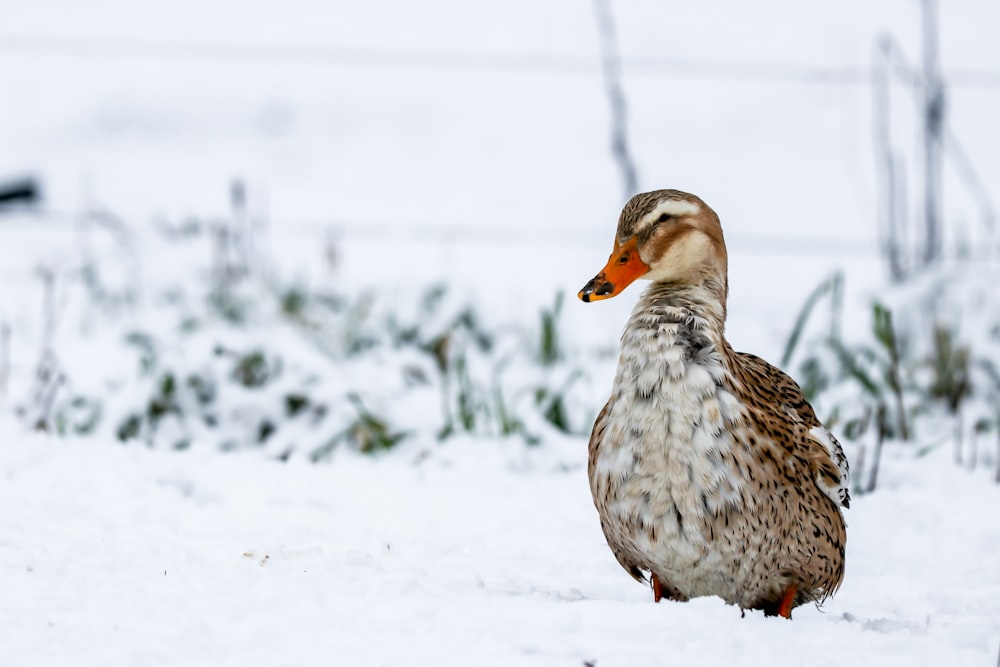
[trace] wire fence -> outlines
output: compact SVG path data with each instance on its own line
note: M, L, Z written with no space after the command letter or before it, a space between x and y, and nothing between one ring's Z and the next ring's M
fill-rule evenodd
M400 69L451 72L502 72L532 74L601 76L602 64L599 55L487 52L347 47L325 45L237 43L179 40L150 40L17 34L0 34L0 56L63 57L120 60L153 60L211 62L245 65L322 66ZM654 57L622 57L621 66L626 75L668 78L687 78L760 83L859 86L872 86L871 66L867 65L806 65L788 62ZM987 68L961 68L944 71L949 87L1000 90L1000 70Z
M370 48L309 44L281 44L16 34L0 34L0 58L8 57L96 59L119 61L145 61L150 60L306 67L380 68L463 73L499 72L538 75L602 76L603 63L600 54L589 55ZM513 246L557 242L563 245L588 246L601 241L576 229L523 229L461 222L439 223L335 219L320 215L313 218L270 222L271 231L294 235L332 234L349 239L376 239L391 236L398 239L442 243L487 243ZM809 65L787 62L650 57L621 57L616 64L629 76L702 79L729 82L872 87L882 85L872 65ZM815 256L874 257L880 253L878 238L742 234L728 235L730 245L748 253ZM966 68L943 72L949 88L1000 90L1000 69ZM75 224L89 215L76 211L41 210L29 212L29 219L44 224ZM919 75L896 76L897 83L917 90L924 84ZM109 227L122 224L111 216L104 221ZM965 154L954 140L959 159ZM967 159L958 166L971 170ZM0 216L0 231L8 221Z
M267 219L268 234L302 238L321 237L336 241L384 241L388 239L398 243L426 243L438 245L481 245L516 247L541 246L583 248L610 244L610 238L606 229L588 231L579 227L546 226L542 227L488 225L476 222L443 222L437 223L376 220L346 219L318 215L313 217ZM817 234L809 235L727 233L727 246L740 252L763 255L859 258L875 258L880 254L876 237L854 237ZM0 210L0 232L30 226L70 232L86 222L116 235L131 234L132 225L124 223L120 216L107 212L81 212L66 210L21 210L4 214ZM215 224L216 220L210 217L198 221L205 225ZM221 217L217 222L226 223Z

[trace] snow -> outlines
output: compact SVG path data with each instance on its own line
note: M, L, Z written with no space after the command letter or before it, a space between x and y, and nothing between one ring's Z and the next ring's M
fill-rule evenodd
M911 447L886 446L878 490L851 498L845 585L822 609L800 607L791 623L727 607L717 598L658 604L620 569L604 541L586 482L586 438L539 427L542 444L462 435L441 443L432 437L440 397L407 389L397 367L409 359L387 352L338 366L290 326L257 320L238 332L212 321L190 338L176 337L177 312L198 299L212 264L209 237L168 244L153 227L231 217L227 191L235 178L247 183L250 215L265 221L259 242L275 284L377 297L378 307L404 312L426 285L443 282L455 299L471 301L493 330L526 335L558 289L567 295L561 327L570 361L548 377L582 366L573 417L596 413L614 376L614 346L640 289L595 305L570 298L605 263L622 201L612 158L591 3L430 0L426 2L150 2L41 0L5 9L0 38L0 179L32 172L43 178L42 210L0 216L0 325L10 325L10 376L0 383L0 665L664 665L993 665L1000 656L1000 489L985 466L971 472L952 463L949 435ZM865 83L800 83L732 74L786 66L866 72L876 35L889 28L916 63L920 22L913 0L808 4L795 1L675 3L614 1L634 152L643 188L678 187L701 195L723 220L730 256L729 337L735 347L775 361L803 298L832 270L847 270L845 331L868 329L862 295L883 293L876 247L876 184L871 145L871 92ZM183 453L115 441L112 427L87 438L34 434L16 409L27 401L47 327L40 268L55 275L55 351L75 390L101 394L110 414L156 380L135 381L136 352L121 343L130 330L163 336L163 357L185 369L216 363L215 343L281 351L288 391L308 371L321 376L312 389L330 399L356 388L379 414L416 420L422 428L391 453L369 458L342 446L321 465L299 456L277 463L281 441L255 452L221 453L201 430ZM941 47L952 125L985 183L1000 182L997 87L975 84L1000 67L995 3L941 3ZM945 175L949 215L972 247L984 239L975 208L950 167ZM134 287L138 302L117 312L82 295L78 269L93 259L108 290ZM993 282L975 263L953 309L993 316ZM892 102L899 146L914 166L913 106L902 92ZM126 227L121 235L79 215L92 207L109 209ZM513 363L508 378L523 384L543 372ZM274 410L275 390L243 398ZM297 422L287 438L326 435ZM207 57L206 45L253 55Z
M0 453L0 624L5 665L132 665L136 664L565 665L754 664L989 665L1000 643L1000 523L989 518L1000 492L985 476L953 467L939 451L930 461L895 460L885 464L884 489L856 498L848 517L847 577L841 591L821 608L799 607L792 622L737 610L713 598L658 604L616 564L604 541L586 483L584 441L574 440L529 450L512 442L454 441L446 447L424 442L377 460L346 453L329 465L285 464L202 451L174 453L104 443L55 440L6 430Z

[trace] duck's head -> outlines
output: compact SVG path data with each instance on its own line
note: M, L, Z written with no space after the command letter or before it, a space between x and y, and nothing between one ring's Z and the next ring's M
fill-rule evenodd
M715 212L696 196L676 190L660 190L635 195L621 211L614 248L606 265L577 295L586 302L609 298L617 295L636 279L684 285L697 285L710 281L722 287L724 300L727 277L727 254L720 222Z

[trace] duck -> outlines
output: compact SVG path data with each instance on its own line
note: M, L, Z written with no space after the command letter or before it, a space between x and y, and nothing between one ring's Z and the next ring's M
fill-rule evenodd
M655 602L717 596L728 604L790 619L793 608L808 603L822 604L843 582L846 538L843 509L850 506L848 462L840 443L819 419L796 382L781 370L752 354L734 351L725 338L728 290L728 254L719 217L699 196L666 188L633 196L620 213L613 250L606 266L579 291L579 299L589 303L615 297L638 279L649 281L626 323L610 398L597 417L589 440L588 475L591 493L606 541L619 564L636 580L650 584Z

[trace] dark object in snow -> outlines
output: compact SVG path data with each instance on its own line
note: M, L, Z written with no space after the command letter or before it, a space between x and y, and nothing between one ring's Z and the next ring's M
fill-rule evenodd
M36 180L32 178L24 178L22 179L0 183L0 213L8 208L12 208L16 206L30 206L38 203L41 198L40 186Z

